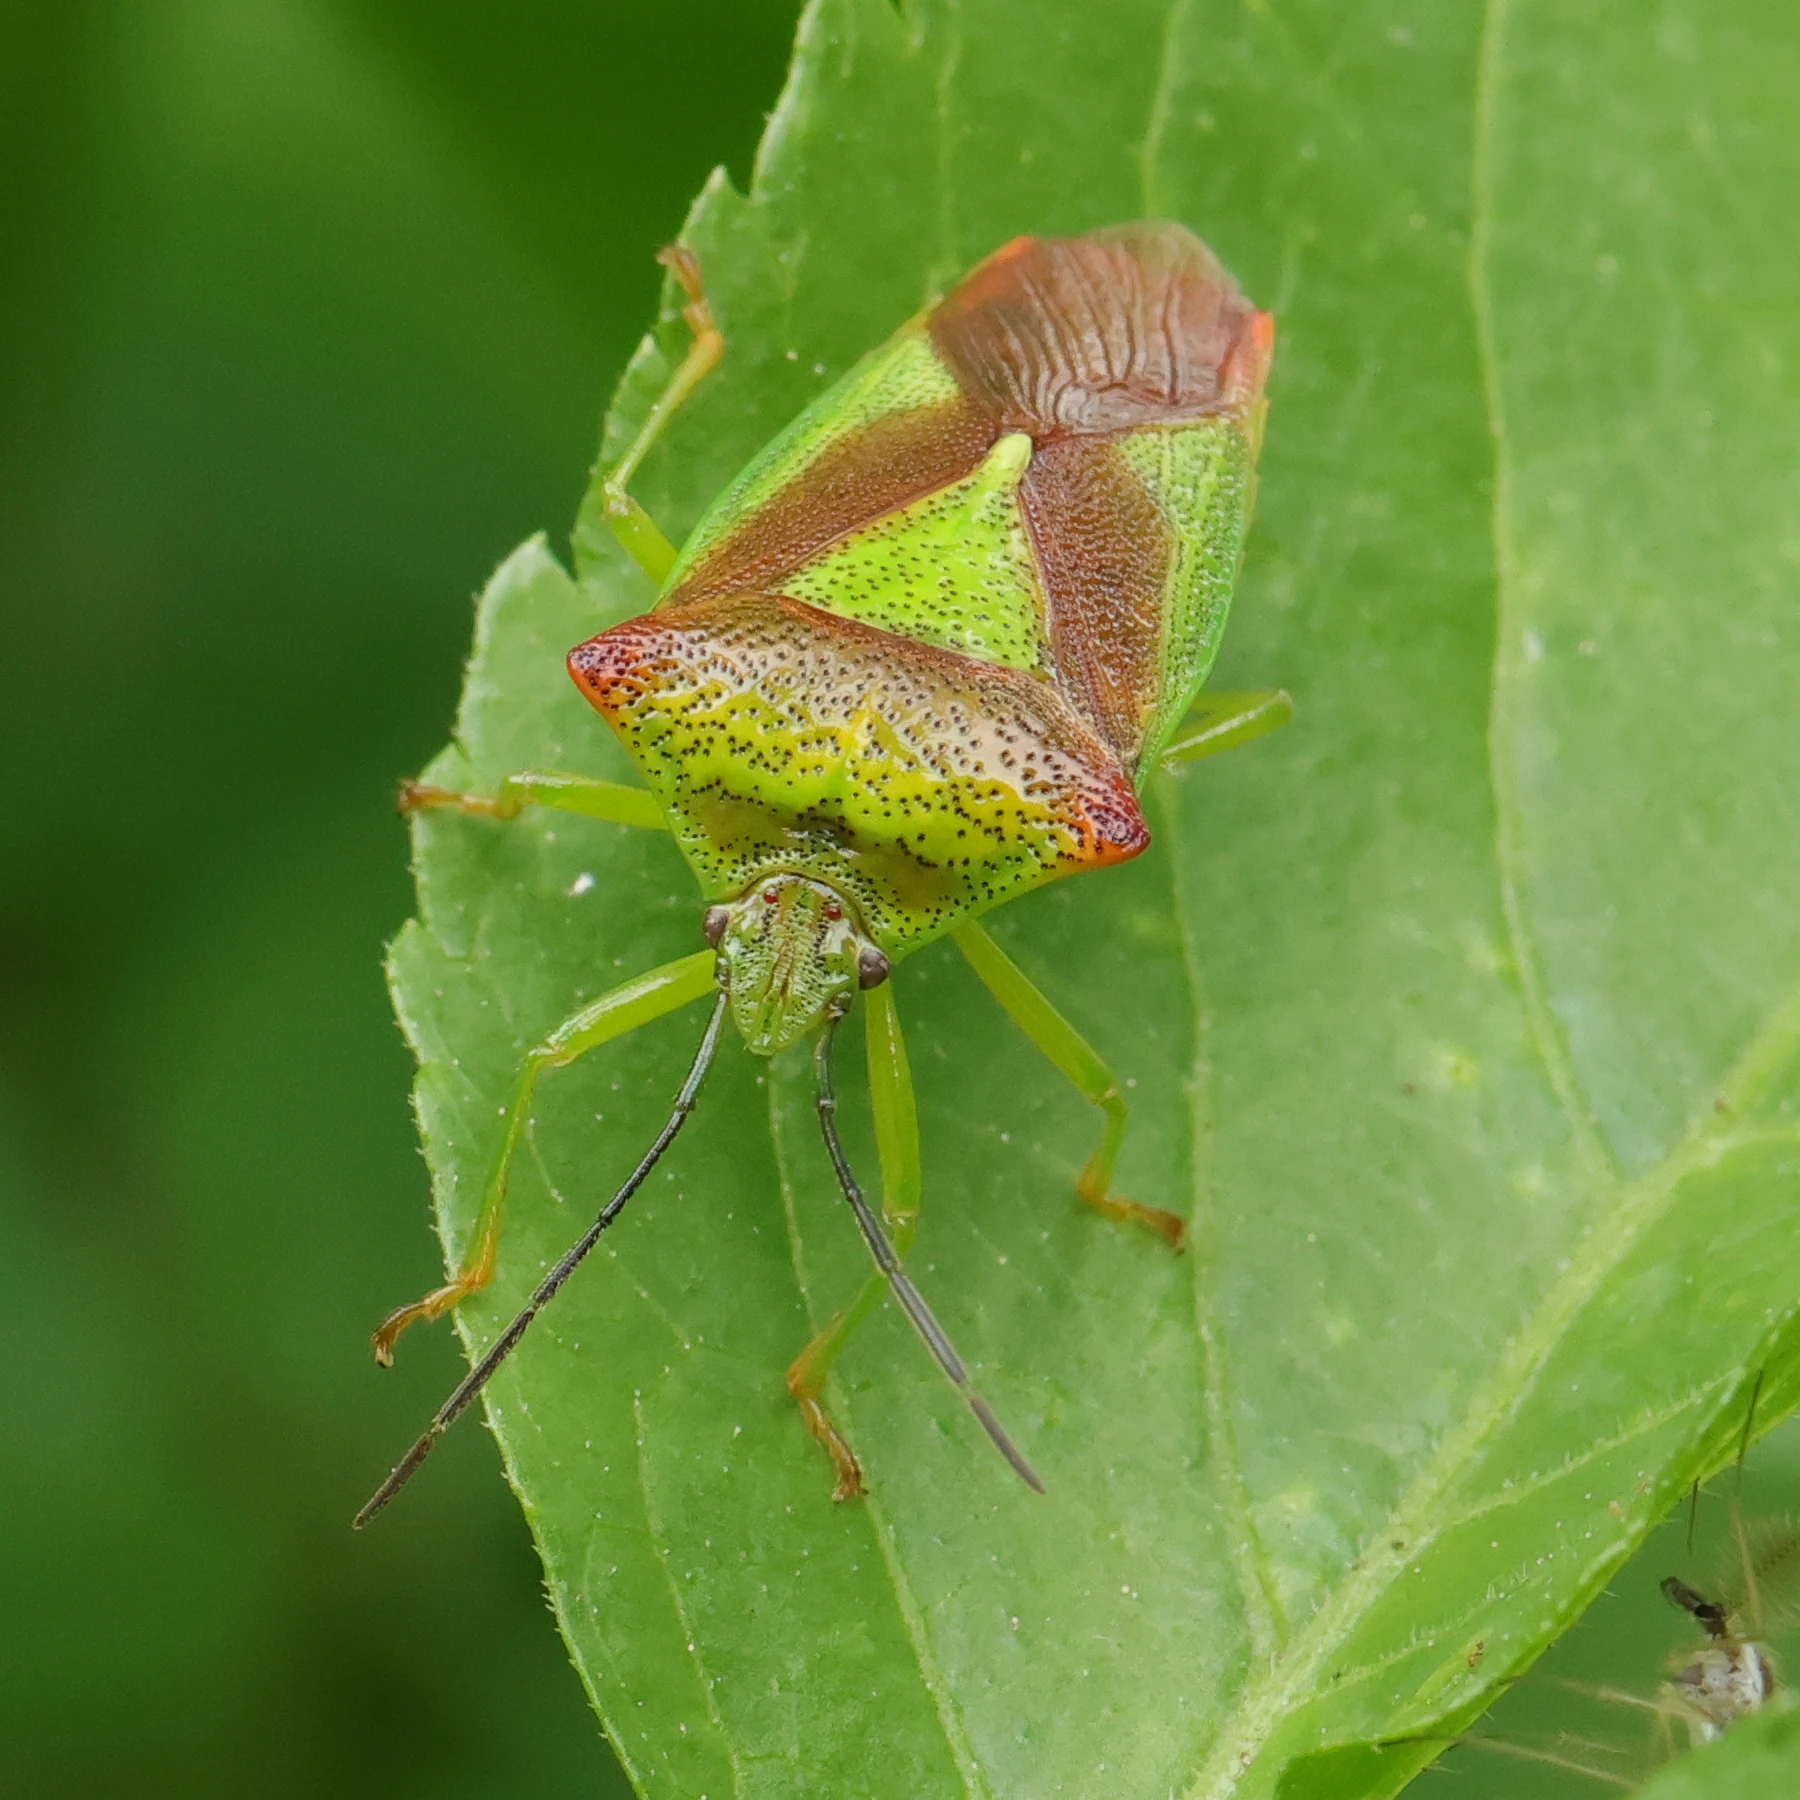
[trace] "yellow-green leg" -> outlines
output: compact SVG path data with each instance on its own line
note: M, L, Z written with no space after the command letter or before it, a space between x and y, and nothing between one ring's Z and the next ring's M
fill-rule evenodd
M979 925L971 920L953 930L953 940L1005 1011L1052 1063L1104 1117L1103 1138L1075 1184L1080 1198L1114 1220L1140 1223L1160 1233L1177 1251L1183 1247L1186 1222L1174 1213L1128 1200L1112 1193L1111 1180L1128 1121L1129 1108L1118 1081L1101 1057Z
M705 377L721 362L725 346L706 298L698 262L690 251L678 245L661 250L657 259L673 273L688 298L682 314L693 337L689 350L618 463L601 478L606 522L625 549L660 588L677 561L677 551L627 489L643 459L675 413Z
M870 1094L882 1183L883 1219L897 1252L904 1257L914 1239L921 1196L921 1167L915 1097L891 982L869 989L864 996ZM834 1500L853 1500L865 1491L861 1467L849 1443L828 1416L819 1398L830 1369L848 1338L881 1299L888 1285L885 1275L872 1274L855 1297L798 1355L788 1370L787 1383L809 1432L828 1450L837 1473Z
M1175 738L1162 753L1163 768L1171 771L1189 762L1251 741L1287 723L1293 717L1293 701L1283 689L1246 692L1203 693L1177 730Z
M372 1335L376 1360L384 1366L391 1364L394 1342L414 1322L437 1318L489 1283L495 1267L510 1168L526 1123L536 1083L545 1070L565 1066L595 1048L716 990L717 955L708 949L670 963L627 981L569 1017L526 1055L507 1113L503 1137L468 1249L455 1278L418 1300L391 1313Z
M647 791L602 779L554 771L527 771L503 777L494 796L475 795L409 780L403 783L397 800L401 813L453 806L469 816L513 820L527 804L540 805L614 823L649 829L670 829L662 809Z

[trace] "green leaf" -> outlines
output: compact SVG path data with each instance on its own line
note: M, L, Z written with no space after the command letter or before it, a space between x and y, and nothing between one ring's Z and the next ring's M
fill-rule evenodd
M1051 1490L1040 1500L1005 1471L891 1310L863 1328L829 1397L871 1473L872 1498L842 1508L782 1389L785 1363L861 1279L861 1252L817 1146L804 1061L722 1056L690 1133L490 1389L491 1420L542 1549L555 1610L620 1755L652 1796L1387 1796L1571 1620L1681 1490L1731 1455L1758 1380L1761 1430L1800 1392L1800 908L1800 667L1799 242L1783 221L1800 183L1800 33L1774 0L1671 0L1655 9L1513 4L920 4L819 0L745 199L716 179L688 223L731 349L636 486L677 536L762 440L961 269L1010 236L1168 214L1195 225L1281 323L1261 504L1220 684L1288 686L1299 716L1280 736L1155 787L1149 855L1009 907L994 933L1135 1086L1123 1190L1193 1215L1186 1259L1080 1209L1071 1185L1097 1124L941 945L897 972L919 1088L927 1196L912 1268ZM562 817L494 825L439 815L418 823L420 914L392 958L448 1255L464 1244L520 1054L585 997L696 945L698 896L667 840ZM565 648L648 601L588 502L572 581L537 542L510 559L485 596L457 739L431 778L480 786L525 765L629 772L558 666ZM472 1346L485 1345L661 1124L701 1025L688 1013L544 1082L494 1285L459 1315ZM683 342L672 312L633 364L606 432L609 455L631 432Z
M1800 1788L1800 1712L1790 1706L1768 1711L1735 1726L1725 1738L1668 1768L1638 1790L1641 1800L1789 1800Z

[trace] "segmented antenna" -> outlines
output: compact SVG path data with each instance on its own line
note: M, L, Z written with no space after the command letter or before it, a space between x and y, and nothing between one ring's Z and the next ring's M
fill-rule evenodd
M816 1046L817 1107L823 1136L841 1189L852 1210L872 1256L906 1314L943 1372L954 1384L998 1450L1026 1484L1039 1494L1046 1491L1042 1480L974 1388L962 1360L917 1288L905 1273L900 1260L850 1168L837 1134L831 1059L834 1037L841 1013L833 1012L827 1019Z
M602 1209L593 1223L542 1280L525 1306L440 1408L418 1440L355 1517L352 1527L359 1530L373 1520L412 1478L444 1432L474 1400L503 1361L517 1345L538 1313L547 1305L636 1193L693 1112L702 1083L715 1054L727 1007L727 996L721 991L698 1050L666 1124L626 1181Z
M1708 1598L1677 1577L1669 1576L1660 1583L1660 1591L1670 1603L1689 1613L1715 1641L1725 1640L1732 1635L1729 1610L1722 1602Z

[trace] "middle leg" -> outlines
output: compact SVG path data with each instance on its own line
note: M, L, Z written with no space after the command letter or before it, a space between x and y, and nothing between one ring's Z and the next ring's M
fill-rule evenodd
M1186 1223L1178 1214L1125 1199L1111 1191L1112 1175L1127 1126L1129 1108L1116 1078L1102 1058L975 921L967 921L952 932L953 939L985 985L1016 1024L1090 1103L1101 1109L1105 1122L1101 1142L1076 1180L1079 1197L1112 1219L1140 1223L1161 1234L1177 1251L1184 1247Z

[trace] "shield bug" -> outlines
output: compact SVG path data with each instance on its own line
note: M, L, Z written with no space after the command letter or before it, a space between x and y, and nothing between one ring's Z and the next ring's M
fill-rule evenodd
M1150 843L1138 793L1153 771L1246 741L1289 716L1281 692L1199 697L1219 641L1251 511L1274 329L1198 239L1180 225L1141 222L1070 239L1016 239L989 257L817 400L736 479L677 553L627 491L646 450L724 349L691 254L663 253L684 294L692 347L603 489L613 530L660 588L653 609L574 648L567 661L576 685L615 730L645 780L643 790L556 771L511 774L490 797L409 784L401 803L505 820L531 804L673 833L703 892L705 949L628 982L576 1012L528 1053L507 1111L473 1238L453 1279L385 1320L374 1339L382 1363L409 1324L438 1316L487 1284L495 1265L509 1171L539 1076L673 1009L712 995L711 1020L668 1123L626 1181L457 1390L358 1518L364 1523L392 1497L621 1210L691 1112L728 1014L750 1052L765 1056L813 1037L821 1128L839 1185L877 1267L861 1292L794 1361L787 1382L809 1429L832 1455L839 1499L862 1492L861 1468L819 1398L832 1361L858 1320L890 1292L1009 1463L1034 1488L1039 1478L971 1385L965 1366L902 1265L919 1213L919 1155L911 1079L889 979L894 964L949 934L998 1001L1104 1119L1101 1142L1075 1183L1081 1198L1113 1218L1146 1224L1180 1247L1183 1222L1111 1189L1128 1109L1114 1073L980 927L978 915L1042 883L1136 857ZM836 1025L862 996L884 1202L879 1216L853 1175L836 1133L831 1055Z

